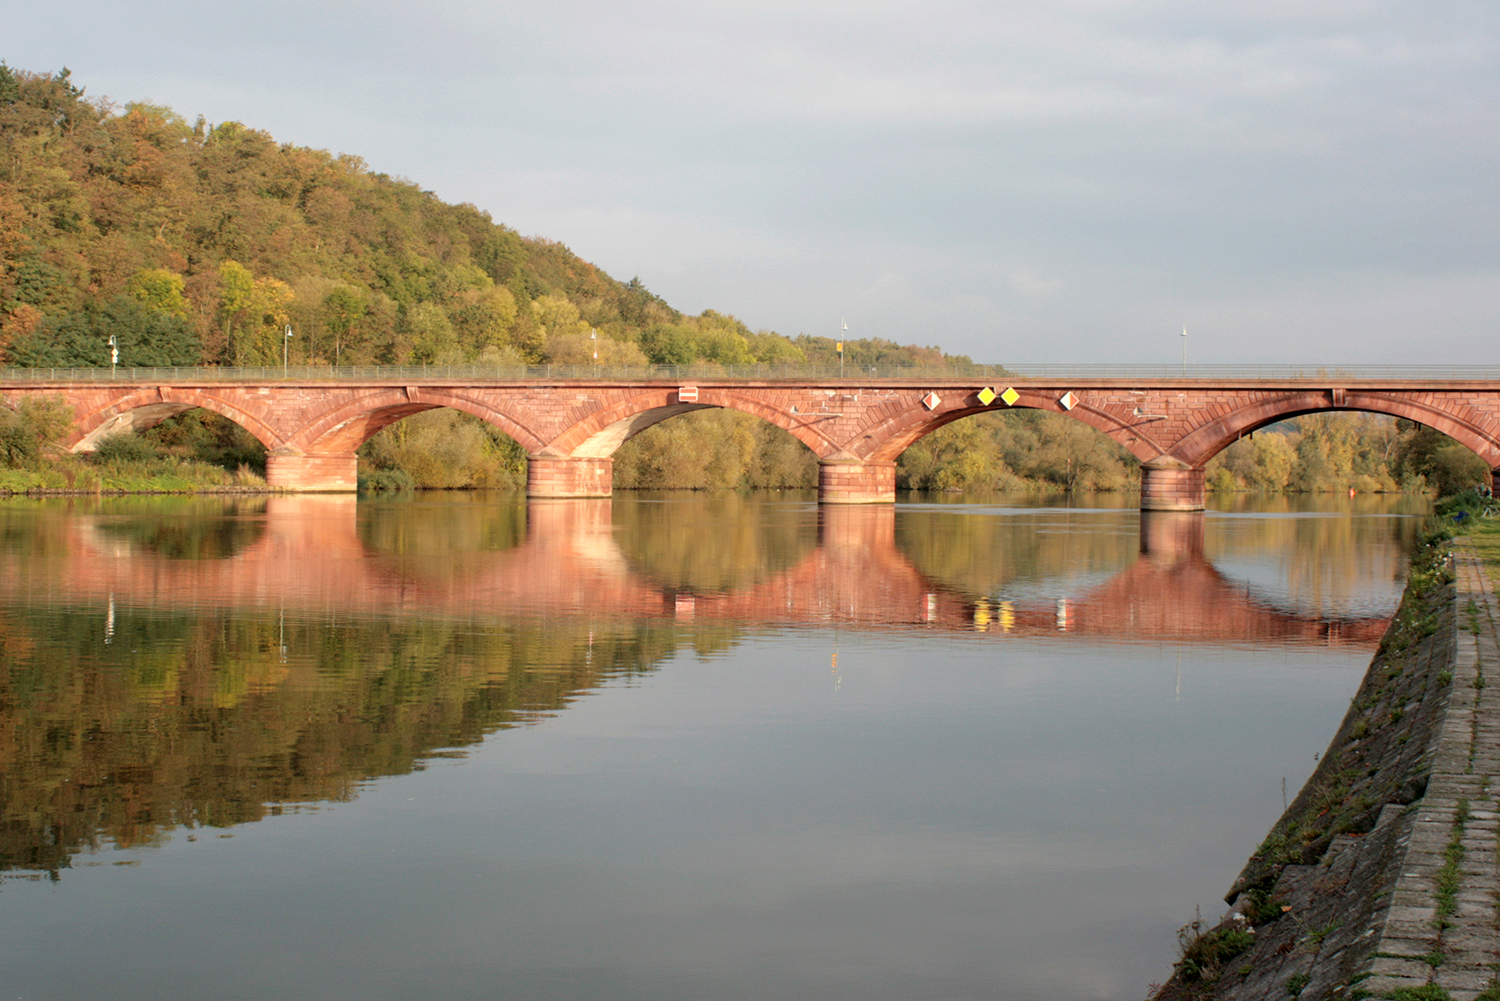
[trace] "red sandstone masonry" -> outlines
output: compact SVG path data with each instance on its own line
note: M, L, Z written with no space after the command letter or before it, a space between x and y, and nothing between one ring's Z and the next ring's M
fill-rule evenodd
M73 405L78 420L70 443L88 448L88 435L149 425L174 412L200 406L227 416L255 434L275 456L275 483L289 489L354 489L349 464L359 443L396 420L433 407L457 408L490 422L520 442L535 461L574 458L605 460L620 442L659 419L681 412L675 383L657 379L634 382L573 380L541 384L409 379L389 382L344 380L254 384L211 382L171 385L111 382L10 384L0 391L11 402L24 395L60 395ZM1094 380L1083 383L1015 380L1020 406L1067 414L1114 438L1142 461L1174 460L1197 477L1147 475L1144 503L1176 508L1201 502L1201 470L1208 459L1241 436L1285 416L1336 409L1365 410L1412 419L1448 434L1500 468L1500 384L1485 381L1323 380ZM979 382L885 380L865 384L852 379L808 383L698 380L700 405L727 407L754 414L800 438L820 459L889 464L912 443L952 420L1006 406L978 403ZM882 472L821 472L825 500L858 503L895 497ZM605 466L568 473L537 471L531 480L538 489L597 496L610 493ZM1058 401L1069 391L1079 403L1069 412ZM932 410L921 401L930 391L940 399Z
M351 492L357 490L357 457L353 455L295 455L270 453L267 457L266 481L269 486L302 492Z
M895 462L866 462L828 461L819 464L819 501L826 504L850 504L889 503L895 500Z
M1205 476L1203 471L1183 468L1154 468L1149 465L1142 467L1141 505L1142 511L1203 511L1205 500Z
M612 494L612 459L604 458L575 459L531 456L529 460L527 494L533 498L588 498L607 497Z

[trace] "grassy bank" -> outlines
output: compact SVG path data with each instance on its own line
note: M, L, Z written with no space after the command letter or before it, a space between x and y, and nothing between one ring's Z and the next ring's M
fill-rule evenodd
M255 492L268 490L264 477L248 469L231 471L201 462L168 458L118 463L92 463L87 460L57 461L36 467L0 469L0 496L20 494L38 495L59 494L129 494L235 492Z

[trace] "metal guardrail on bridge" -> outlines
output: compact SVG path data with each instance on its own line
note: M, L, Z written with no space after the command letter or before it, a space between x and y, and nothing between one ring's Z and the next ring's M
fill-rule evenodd
M668 381L711 380L781 381L842 380L863 383L876 381L990 382L1033 379L1054 381L1115 380L1280 381L1374 380L1379 381L1500 380L1500 366L1448 365L1371 365L1343 366L1243 365L977 365L922 367L786 364L730 366L702 364L641 366L541 365L518 366L433 365L95 368L34 368L0 367L0 384L113 381L126 383L400 381L546 382L568 380Z

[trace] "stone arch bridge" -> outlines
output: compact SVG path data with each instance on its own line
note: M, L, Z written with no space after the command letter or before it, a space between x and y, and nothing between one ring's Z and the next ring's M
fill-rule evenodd
M26 396L60 397L74 412L69 448L88 452L107 434L143 429L179 412L200 406L234 420L267 447L269 485L288 491L350 491L356 487L356 449L377 431L413 413L446 406L491 422L522 445L529 456L528 493L535 497L600 497L612 492L612 455L628 438L657 423L690 410L719 407L751 413L790 433L809 448L819 460L819 498L826 503L877 503L895 500L895 460L908 446L947 423L986 411L1026 408L1065 414L1116 440L1142 463L1142 508L1153 510L1201 510L1206 462L1241 436L1288 417L1334 410L1368 411L1410 419L1448 434L1500 470L1500 378L1448 378L1307 376L1230 378L1073 375L1038 377L956 375L834 378L532 378L521 380L395 373L364 377L251 379L232 372L153 370L147 376L55 378L15 369L0 373L0 395L12 406Z

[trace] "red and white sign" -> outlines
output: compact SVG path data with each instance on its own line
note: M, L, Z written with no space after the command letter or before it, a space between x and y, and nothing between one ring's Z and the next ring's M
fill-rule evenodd
M678 389L677 393L679 402L684 403L696 403L698 400L698 388L695 386L683 386Z

